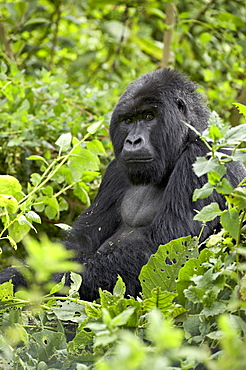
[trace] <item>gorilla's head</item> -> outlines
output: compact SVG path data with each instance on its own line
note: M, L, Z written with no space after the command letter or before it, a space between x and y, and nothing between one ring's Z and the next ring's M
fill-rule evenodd
M196 92L196 85L188 80L183 74L174 70L162 69L144 75L130 85L122 95L112 114L110 133L118 165L122 167L129 181L135 185L152 183L161 184L165 182L165 178L170 174L178 158L188 143L196 139L196 135L183 122L187 122L201 132L207 127L209 112L200 95Z

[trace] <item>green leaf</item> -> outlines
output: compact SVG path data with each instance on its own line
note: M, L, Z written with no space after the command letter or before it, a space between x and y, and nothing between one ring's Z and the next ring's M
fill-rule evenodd
M33 18L29 19L26 23L25 21L24 27L32 24L44 23L48 23L49 25L50 21L49 19L38 17L40 18Z
M0 175L0 194L4 194L11 195L15 196L15 194L21 192L22 188L20 183L19 182L15 177L7 175Z
M194 193L193 194L193 199L191 200L196 201L198 199L202 199L206 198L211 195L214 189L214 188L210 183L206 183L203 187L199 189L195 189Z
M214 185L218 184L221 179L226 173L226 166L218 163L218 164L214 169L213 171L208 172L208 181L213 185Z
M87 132L92 135L96 133L99 129L101 126L103 121L102 120L97 122L96 122L92 124L87 128Z
M226 303L222 302L215 301L208 307L204 307L202 311L202 313L206 316L204 317L214 316L218 316L218 315L223 313L227 311L227 307Z
M232 236L236 241L238 238L238 237L240 229L240 225L239 212L234 208L230 208L232 209L226 210L222 213L220 217L221 223L224 229L228 231L231 237Z
M64 275L61 281L53 286L50 291L50 295L56 294L58 292L64 287L65 283L65 275Z
M238 103L234 103L234 104L238 109L240 113L244 115L245 118L246 116L246 105L245 105Z
M118 315L114 317L111 321L111 325L114 327L121 326L125 325L128 321L130 317L131 317L135 310L135 307L131 307L126 310L122 312Z
M71 148L72 137L71 133L65 133L67 134L63 134L57 139L58 140L54 143L60 147L61 151L65 151L69 150L70 146Z
M212 35L211 34L207 32L203 32L200 36L200 41L204 44L208 43L211 39L212 37Z
M32 211L28 211L25 215L27 218L33 222L35 222L41 224L41 219L40 217L36 212Z
M223 140L227 145L236 145L246 140L246 123L235 127L230 128L227 132Z
M148 298L152 296L152 290L158 287L160 287L162 291L175 291L176 282L175 281L178 275L179 270L187 260L198 255L198 250L197 243L190 237L184 237L172 241L165 245L160 246L158 250L155 254L151 256L149 262L142 269L139 278L141 284L144 297Z
M219 128L218 126L212 125L209 129L209 136L212 140L217 141L223 136L223 134Z
M212 203L202 208L202 209L198 214L194 216L194 220L198 221L207 222L212 220L218 216L220 216L222 212L219 207L218 203L214 202L212 202Z
M56 302L56 306L52 306L51 309L55 314L59 320L65 321L69 321L77 323L81 323L85 320L86 316L84 310L84 305L78 304L78 303L67 300L68 301L58 301Z
M113 293L115 296L123 298L125 294L126 290L126 288L125 283L124 283L122 278L119 275L117 278L117 281L114 287L113 292Z
M24 239L23 243L27 252L28 257L27 255L26 259L27 263L34 272L35 270L35 278L38 283L46 282L55 273L63 273L72 271L79 272L82 266L70 259L74 257L73 251L67 249L61 244L56 243L52 243L45 235L41 234L40 237L40 242L37 240L29 236Z
M30 160L39 160L43 161L47 166L48 164L49 163L45 160L46 159L42 157L37 155L32 155L28 157L25 159Z
M18 203L16 199L12 196L10 195L0 194L0 207L7 208L8 213L13 214L17 211L18 207Z
M82 178L83 172L84 170L88 170L97 171L98 169L98 164L100 163L98 157L90 152L89 150L80 148L81 147L77 147L73 152L73 157L72 155L68 164L69 167L72 173L73 179L73 180L77 182Z
M221 182L222 183L220 183L216 186L216 190L218 193L227 195L232 193L234 189L233 188L229 182L226 178L223 178Z
M99 140L96 139L91 141L86 142L86 146L88 150L92 152L93 154L105 156L107 155L104 148L102 144Z
M72 272L70 273L70 277L72 281L70 290L77 291L79 291L80 285L81 287L82 280L82 276L79 274Z
M246 209L246 187L239 187L235 189L234 192L229 195L228 199L231 204L233 204L241 210L242 210Z
M163 318L159 310L154 310L149 313L148 318L148 325L147 329L146 334L148 340L154 343L157 348L155 350L161 353L170 349L181 348L184 334L182 330L177 328L172 327L172 324L167 320ZM161 361L162 364L160 368L165 369L169 368L169 366L163 366L162 359ZM154 346L151 347L154 348Z
M238 161L241 162L246 162L246 149L237 149L234 155L231 155L232 160L236 162Z
M9 236L17 243L18 243L23 240L24 236L26 236L30 230L30 226L26 223L22 224L22 225L17 221L16 221L9 227L8 232L9 230Z
M154 288L151 292L151 296L147 299L144 300L144 309L148 311L157 308L161 311L164 316L170 316L174 308L173 300L177 295L178 294L174 293L163 291L159 288Z
M0 285L0 305L2 301L10 300L8 299L13 298L14 293L13 284L10 282L6 282L1 284Z
M198 157L196 161L193 165L193 169L197 176L199 177L203 175L213 171L216 170L217 167L220 166L219 160L216 158L210 158L208 161L206 158L202 157Z
M20 215L17 219L18 223L21 225L27 225L31 228L36 232L37 232L37 231L30 221L28 221L26 217L24 215Z
M197 259L192 259L188 260L185 264L180 270L178 275L177 286L177 290L179 303L183 305L185 308L186 297L185 299L184 293L185 289L187 289L191 284L191 278L194 276L203 275L206 270L206 269L202 264L209 261L210 256L214 255L213 254L210 250L206 249L203 249Z
M34 339L30 347L30 353L31 351L33 357L37 359L40 363L40 361L48 362L50 358L52 358L53 357L55 352L61 350L66 349L66 339L65 334L51 330L45 329L43 329L39 332L33 333L32 336Z

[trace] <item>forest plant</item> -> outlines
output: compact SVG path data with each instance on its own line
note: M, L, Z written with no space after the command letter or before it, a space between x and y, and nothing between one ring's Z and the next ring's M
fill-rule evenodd
M193 369L202 362L204 369L229 369L229 364L234 364L234 369L240 370L246 361L244 348L246 331L245 278L244 248L245 240L243 223L245 208L244 181L234 190L223 178L226 162L234 160L245 160L245 149L239 148L246 135L246 123L237 128L220 128L218 118L214 113L209 130L201 137L211 149L211 155L207 158L198 158L194 166L197 175L208 174L208 184L201 190L196 190L194 197L207 196L213 191L218 191L225 195L228 208L221 211L216 203L206 207L195 217L205 223L215 217L221 217L222 230L209 238L204 249L199 253L199 239L189 237L180 238L160 247L141 271L140 278L143 293L140 298L125 297L125 286L120 276L112 293L100 290L100 299L94 303L80 300L78 290L81 283L81 276L72 273L72 284L66 296L64 289L64 280L49 287L45 282L53 271L38 262L52 247L44 238L39 246L33 239L25 242L28 251L32 277L28 290L14 293L11 283L1 285L2 331L1 341L2 355L2 362L6 367L8 362L17 369L86 369L109 370L117 368L146 370L151 366L155 370L159 369L160 365L177 369ZM52 254L54 266L62 265L64 272L78 267L66 265L67 251ZM232 152L221 156L218 148L234 145ZM172 264L166 264L167 253ZM231 349L231 338L236 345ZM216 356L212 356L212 351L216 351ZM54 296L58 291L60 295Z

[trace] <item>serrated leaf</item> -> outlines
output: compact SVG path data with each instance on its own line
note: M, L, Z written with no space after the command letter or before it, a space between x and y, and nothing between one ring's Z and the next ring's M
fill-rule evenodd
M238 108L239 112L245 116L246 118L246 105L238 103L234 103L234 105Z
M151 256L149 262L142 269L139 278L142 288L144 297L147 298L151 297L151 293L153 289L160 287L162 291L175 291L175 281L178 275L179 270L187 260L198 255L198 248L196 242L190 237L184 237L172 241L165 245L160 246L158 250L155 254Z
M191 283L191 279L194 275L198 276L199 275L203 275L206 270L204 266L202 264L205 262L209 261L210 256L214 254L210 250L206 249L203 249L197 259L193 258L186 262L185 264L179 271L177 284L176 284L178 296L179 303L185 306L185 303L186 299L184 295L184 291L189 287Z
M214 202L212 202L212 203L202 208L202 209L198 214L194 216L194 220L198 221L207 222L212 220L221 214L222 212L219 207L218 203Z

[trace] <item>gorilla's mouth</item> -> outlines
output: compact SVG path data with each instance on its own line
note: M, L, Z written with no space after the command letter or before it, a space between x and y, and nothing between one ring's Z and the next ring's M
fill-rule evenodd
M147 157L149 158L133 158L125 159L125 163L148 163L153 161L154 159L151 157Z

